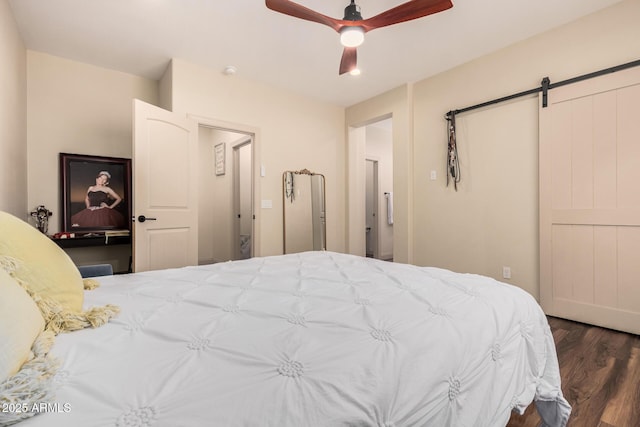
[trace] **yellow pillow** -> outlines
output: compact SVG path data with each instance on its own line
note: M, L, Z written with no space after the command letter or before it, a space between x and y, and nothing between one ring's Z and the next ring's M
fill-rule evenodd
M45 329L56 334L63 331L71 331L89 327L97 327L106 323L119 312L119 307L112 305L107 305L83 311L84 288L96 288L97 283L89 281L84 283L79 271L68 255L49 238L27 223L5 212L0 212L0 267L10 274L27 292L36 303L45 322Z
M0 264L15 278L27 285L30 291L44 298L50 298L60 303L62 307L73 312L81 312L83 303L83 282L79 271L67 254L48 237L29 224L5 212L0 212Z
M23 364L30 358L31 348L36 338L44 330L44 320L36 304L22 287L11 277L4 270L0 269L0 383L19 371Z

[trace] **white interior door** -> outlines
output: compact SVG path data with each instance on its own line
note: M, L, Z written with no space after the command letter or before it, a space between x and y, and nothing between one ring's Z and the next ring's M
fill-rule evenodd
M253 191L252 187L253 179L252 172L253 168L252 157L252 141L250 139L233 146L234 160L234 220L234 252L233 259L238 260L251 258L253 255L252 245L253 227Z
M198 264L197 153L197 125L194 121L138 100L134 100L133 165L133 240L133 270L137 272Z
M541 304L547 314L640 334L640 193L638 186L640 179L640 68L634 68L554 89L549 92L549 107L540 109L540 286Z

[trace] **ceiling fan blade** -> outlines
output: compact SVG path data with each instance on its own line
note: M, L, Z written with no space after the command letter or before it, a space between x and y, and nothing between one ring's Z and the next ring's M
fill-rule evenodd
M269 9L288 15L313 22L316 22L330 27L338 32L343 25L336 19L327 16L312 10L290 0L266 0L266 5Z
M339 71L340 75L353 71L357 68L357 47L345 47L343 51L342 59L341 59Z
M416 19L446 10L453 6L451 0L410 0L405 3L381 13L373 17L360 21L360 25L364 27L366 31Z

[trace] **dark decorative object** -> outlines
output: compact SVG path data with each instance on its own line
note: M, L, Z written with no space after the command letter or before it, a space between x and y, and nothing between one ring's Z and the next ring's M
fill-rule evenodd
M66 232L97 232L111 230L131 230L131 159L60 153L60 159L62 207L62 230Z
M30 215L35 218L36 223L36 227L41 233L47 234L48 230L48 223L49 217L54 214L43 205L38 205L34 210L30 212Z
M448 135L447 158L447 187L451 179L452 180L455 191L457 191L457 185L461 179L460 169L457 146L456 131L455 112L445 117L448 122Z

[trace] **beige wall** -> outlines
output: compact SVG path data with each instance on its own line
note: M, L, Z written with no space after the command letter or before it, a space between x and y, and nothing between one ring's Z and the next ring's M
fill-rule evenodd
M29 217L28 212L35 207L27 203L27 147L26 92L27 88L26 75L26 51L21 39L11 10L6 0L0 0L0 154L0 210L11 213L25 220Z
M234 76L225 76L218 70L210 70L174 58L172 65L172 87L170 93L173 111L255 128L256 137L254 144L256 185L255 189L256 223L256 254L261 256L281 254L283 246L282 199L282 173L286 170L299 170L305 168L326 176L327 213L327 246L329 250L344 252L345 170L344 119L343 108L285 92L257 82L243 79L240 73ZM271 201L271 208L261 208L261 200ZM265 177L260 177L260 165L264 165Z
M458 115L458 140L463 178L458 192L445 187L446 126L443 116L448 111L539 86L541 79L547 75L554 82L640 58L640 2L631 0L621 3L598 13L415 84L414 97L414 169L413 180L414 220L413 224L415 264L445 267L458 271L479 273L502 279L502 266L511 266L512 282L539 297L538 257L538 106L536 97L530 97ZM431 170L437 170L438 180L430 181L429 175Z
M28 108L27 138L28 186L28 207L43 204L54 212L48 231L52 234L60 230L61 213L59 182L59 152L130 158L132 153L132 99L137 98L156 104L158 97L158 82L33 51L27 51ZM93 263L96 259L114 261L116 270L127 269L128 254L121 254L113 249L107 254L96 254L97 249L69 251L72 257L79 264Z
M352 193L349 197L349 252L360 253L360 225L353 219L361 216L361 204L354 195L361 186L361 171L353 160L363 156L364 134L360 127L390 113L393 119L395 223L394 247L396 260L443 267L458 271L484 274L502 280L502 266L512 267L512 282L539 297L538 265L538 101L535 95L457 116L458 134L462 173L462 181L458 192L446 187L446 122L443 115L449 111L539 86L543 77L549 76L553 82L639 59L640 52L640 1L629 0L597 13L420 82L403 86L348 108L346 114L349 138L349 176ZM430 180L430 171L436 171L437 180Z
M257 178L257 216L263 226L261 252L266 255L282 253L282 207L281 174L283 170L307 168L327 175L328 239L329 249L340 251L344 249L344 172L343 109L281 92L255 83L220 75L218 82L214 72L178 61L178 73L171 66L161 83L29 50L27 54L29 92L28 155L29 173L28 204L44 204L55 212L49 232L59 231L60 217L58 153L63 152L131 158L131 99L138 98L157 105L162 97L165 106L232 125L237 122L243 129L259 128L257 139L264 141L258 150L262 160L256 165L264 164L266 177ZM101 254L82 250L69 252L77 263L86 264L97 258L107 257L107 261L124 264L122 254ZM272 200L273 209L259 209L261 199ZM216 259L212 251L206 251L205 258ZM202 87L192 86L197 81L204 82ZM230 151L226 161L233 161ZM183 77L174 80L174 75Z
M153 104L158 100L158 83L154 81L33 51L28 51L28 154L29 172L28 197L29 205L45 204L58 216L61 212L59 186L59 152L130 158L132 153L132 99L138 98ZM58 231L60 223L57 219L50 227L51 232Z

